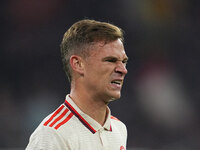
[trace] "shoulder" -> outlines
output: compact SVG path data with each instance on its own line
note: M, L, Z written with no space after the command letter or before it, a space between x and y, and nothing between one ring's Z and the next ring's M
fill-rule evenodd
M114 116L110 115L112 116L110 118L114 120L122 122L119 120L119 119Z
M45 126L53 129L58 131L62 126L67 124L71 119L73 117L73 113L66 107L62 104L62 105L55 110L55 111L45 118L41 124L39 125L41 126Z
M47 116L40 124L32 134L30 138L28 146L27 145L27 150L31 149L40 149L44 150L63 149L63 147L69 147L70 143L67 143L64 139L63 134L62 136L63 129L62 127L67 125L73 115L64 105L59 106L54 112ZM66 130L70 130L70 128L63 128ZM69 135L65 132L66 133L65 136Z
M110 119L111 118L112 125L113 124L118 127L123 128L124 128L125 131L126 129L126 125L120 120L116 117L111 115Z
M40 125L32 134L29 140L29 142L27 146L26 150L34 150L38 149L45 150L52 150L57 149L59 150L66 146L61 137L59 134L50 128Z
M111 117L111 125L113 129L114 130L115 130L126 136L127 136L127 129L125 124L117 118L116 117L111 115L110 119Z

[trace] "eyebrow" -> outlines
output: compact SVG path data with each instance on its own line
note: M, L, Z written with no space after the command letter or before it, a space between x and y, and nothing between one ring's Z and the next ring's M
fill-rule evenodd
M118 57L112 56L108 56L106 57L105 57L101 60L104 61L110 59L114 59L119 60ZM128 57L127 56L121 61L128 61Z

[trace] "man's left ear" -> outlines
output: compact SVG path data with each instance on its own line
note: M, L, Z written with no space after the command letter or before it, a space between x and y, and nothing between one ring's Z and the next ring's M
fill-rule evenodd
M70 64L73 71L78 73L82 75L83 75L84 71L84 66L82 57L81 57L77 55L72 55L70 58Z

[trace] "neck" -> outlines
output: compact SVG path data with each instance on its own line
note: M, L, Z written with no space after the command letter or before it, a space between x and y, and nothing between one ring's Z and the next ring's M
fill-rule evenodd
M107 115L107 104L102 100L96 100L94 96L93 98L88 92L84 92L83 90L79 90L75 89L72 88L71 93L70 91L70 96L74 102L81 110L82 111L98 122L100 124L103 126L105 122Z

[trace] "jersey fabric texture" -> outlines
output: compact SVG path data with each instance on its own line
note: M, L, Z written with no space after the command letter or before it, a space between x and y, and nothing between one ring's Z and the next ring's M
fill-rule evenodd
M68 94L64 103L56 110L51 114L45 118L32 134L30 138L28 146L27 145L26 150L95 150L126 150L127 133L126 125L116 118L112 116L108 107L108 113L106 121L104 125L102 126L96 121L86 114L82 112L69 96Z

